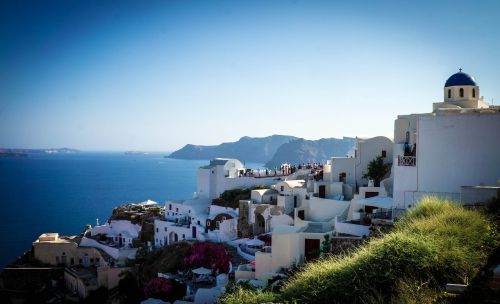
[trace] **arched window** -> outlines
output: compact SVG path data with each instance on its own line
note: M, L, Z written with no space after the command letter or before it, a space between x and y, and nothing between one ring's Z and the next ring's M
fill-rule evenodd
M448 98L451 98L451 89L448 89Z
M460 97L464 97L464 89L462 88L460 88Z
M476 97L475 88L473 88L472 91L472 97L475 98Z

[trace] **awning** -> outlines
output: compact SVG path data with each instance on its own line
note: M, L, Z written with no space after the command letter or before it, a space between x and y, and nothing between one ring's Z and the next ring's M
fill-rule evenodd
M265 242L258 239L252 239L244 243L247 245L254 246L261 246L265 244Z
M357 204L368 206L372 206L380 208L390 209L393 207L394 203L393 199L390 197L386 197L374 196L376 197L372 197L356 201Z
M203 267L199 267L201 268L197 268L191 271L194 273L200 275L207 275L212 273L212 271L213 270L209 269Z

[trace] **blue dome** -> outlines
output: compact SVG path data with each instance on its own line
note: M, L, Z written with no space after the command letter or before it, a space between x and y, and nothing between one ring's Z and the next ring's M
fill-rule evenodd
M445 87L456 86L476 86L476 82L475 82L474 78L467 74L462 72L458 72L449 77L445 84Z

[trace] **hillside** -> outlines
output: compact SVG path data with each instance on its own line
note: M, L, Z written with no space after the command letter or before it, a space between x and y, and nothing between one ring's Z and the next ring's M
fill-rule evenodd
M283 163L290 163L295 164L319 162L323 163L333 156L345 156L349 154L353 154L355 142L355 138L349 138L345 137L341 139L330 138L315 140L298 139L284 144L279 148L271 159L266 163L266 167L271 168L278 166Z
M446 283L466 284L476 277L499 241L494 224L483 212L467 210L455 203L440 200L436 198L426 198L397 223L395 229L379 238L372 239L365 245L343 256L328 257L307 264L304 268L283 284L281 290L267 291L254 290L237 287L223 297L221 303L262 303L266 302L293 303L436 303L451 302L454 297L443 290Z
M212 159L218 157L235 158L245 162L255 162L264 163L270 160L280 146L298 138L284 135L273 135L268 137L254 138L245 136L234 142L223 143L219 145L210 146L196 145L189 144L178 150L172 153L167 157L178 159Z

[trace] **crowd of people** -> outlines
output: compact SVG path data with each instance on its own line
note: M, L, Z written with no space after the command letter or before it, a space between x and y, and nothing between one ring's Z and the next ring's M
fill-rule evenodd
M293 165L286 163L280 165L280 168L276 167L273 169L264 168L266 169L259 169L251 170L253 169L239 170L238 173L238 177L265 177L282 176L286 176L294 173L298 170L307 169L311 170L311 173L315 173L323 169L323 164L319 163L304 163L297 165Z

